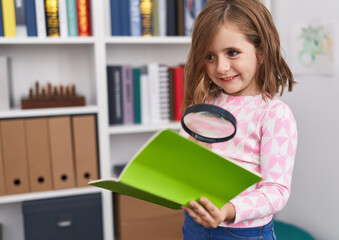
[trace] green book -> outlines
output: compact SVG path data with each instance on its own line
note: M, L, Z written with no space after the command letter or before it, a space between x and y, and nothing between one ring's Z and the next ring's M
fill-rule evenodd
M207 198L220 208L247 188L256 183L262 179L259 174L247 170L233 162L186 138L171 130L166 129L155 133L141 149L136 154L123 170L118 179L104 179L92 181L88 184L95 186L164 206L173 209L180 209L182 205L188 206L189 201L193 200L197 200L201 197Z
M141 84L140 80L141 74L141 69L139 68L134 68L133 71L133 83L134 109L134 123L137 124L141 124L142 119L141 114Z

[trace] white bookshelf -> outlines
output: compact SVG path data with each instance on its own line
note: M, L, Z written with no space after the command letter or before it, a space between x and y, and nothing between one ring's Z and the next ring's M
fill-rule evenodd
M24 118L31 117L52 116L70 115L85 114L97 114L98 112L98 106L93 105L93 106L87 105L89 106L79 107L63 107L57 108L35 109L26 109L24 110L20 109L0 110L0 119L9 118Z
M100 178L108 178L114 176L113 169L115 165L126 163L154 132L166 128L177 130L181 127L179 122L165 124L149 125L109 126L108 119L107 86L106 66L110 64L130 64L136 66L152 62L157 62L175 66L185 62L189 50L190 42L190 37L110 37L107 30L108 26L107 19L109 0L98 1L91 0L92 37L46 38L0 38L0 55L8 56L11 60L12 74L12 95L14 106L8 110L0 110L0 119L83 114L97 114ZM104 240L114 240L114 226L112 194L108 191L92 187L59 190L4 196L0 196L0 221L3 225L3 239L10 240L24 240L23 217L21 209L21 202L29 200L34 200L102 192ZM28 90L37 79L42 83L47 82L56 83L74 83L78 93L86 97L86 107L78 107L22 110L20 106L21 97L28 95ZM17 228L5 227L11 225L15 224Z

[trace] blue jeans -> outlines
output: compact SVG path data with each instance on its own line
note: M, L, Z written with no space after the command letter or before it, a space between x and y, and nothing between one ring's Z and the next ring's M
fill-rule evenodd
M183 240L237 240L241 239L246 240L246 239L251 240L276 240L273 228L274 226L273 221L265 225L260 227L246 228L228 228L224 227L210 228L206 228L201 225L197 223L185 212L185 218L184 225L182 229L183 235Z

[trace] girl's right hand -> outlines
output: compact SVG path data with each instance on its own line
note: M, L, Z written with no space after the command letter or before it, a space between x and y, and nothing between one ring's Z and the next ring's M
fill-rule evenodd
M195 138L191 136L190 136L187 138L195 142L196 142L201 145L211 150L212 148L212 144L210 143L203 142L198 140Z

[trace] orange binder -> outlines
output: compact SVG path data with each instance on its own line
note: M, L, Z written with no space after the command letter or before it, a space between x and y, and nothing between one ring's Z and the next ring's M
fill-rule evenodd
M0 125L0 196L3 195L5 195L5 187L4 176L3 159L2 143L1 130L1 123Z
M64 117L54 117L48 118L49 129L50 135L50 140L51 154L52 164L53 180L55 189L59 189L70 188L75 187L74 167L73 152L72 138L71 129L71 119L69 115Z
M92 179L98 179L98 160L97 143L96 124L95 115L84 115L82 116L76 116L72 117L74 146L75 156L76 174L77 186L80 187L84 186L88 186L88 182Z
M47 118L33 118L31 119L26 119L25 121L27 145L28 154L29 174L31 189L32 192L40 191L53 190L52 181L51 162L50 149L48 135L48 123Z
M28 165L27 158L27 151L25 137L25 133L24 120L20 119L14 119L10 120L1 120L2 138L2 146L4 165L5 184L6 194L11 194L24 193L29 192Z

